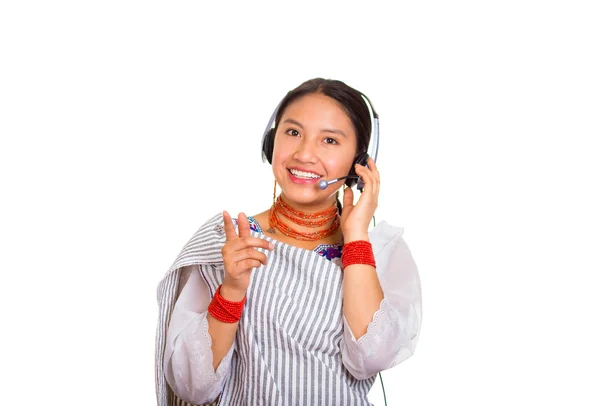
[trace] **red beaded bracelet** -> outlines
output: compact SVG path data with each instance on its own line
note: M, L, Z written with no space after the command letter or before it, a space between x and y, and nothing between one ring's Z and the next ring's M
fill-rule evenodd
M216 319L226 323L233 323L238 322L241 318L243 309L246 301L246 296L241 302L234 302L224 299L220 294L220 290L221 286L219 286L216 291L208 307L208 312Z
M358 240L343 245L342 252L342 269L345 269L347 266L355 264L364 264L376 267L376 265L371 243L368 241L362 240Z

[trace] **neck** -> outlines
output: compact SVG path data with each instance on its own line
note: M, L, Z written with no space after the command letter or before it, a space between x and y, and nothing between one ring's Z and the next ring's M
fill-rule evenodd
M281 226L275 227L285 234L285 226L299 233L309 234L321 232L328 230L333 231L335 236L336 232L339 228L339 215L337 208L335 196L320 204L306 205L299 204L291 201L282 193L279 197L277 202L271 209ZM326 239L332 235L330 231L322 239ZM291 210L286 210L282 205L288 205ZM317 218L312 218L319 213L323 214ZM312 221L313 224L304 224ZM338 227L334 226L337 221ZM279 203L279 198L281 200L281 206ZM318 225L313 223L318 221ZM291 213L292 210L297 213Z
M324 211L330 208L337 203L337 199L335 194L326 200L321 202L310 204L304 204L292 201L282 192L278 197L285 203L290 206L297 211L309 214L312 214Z

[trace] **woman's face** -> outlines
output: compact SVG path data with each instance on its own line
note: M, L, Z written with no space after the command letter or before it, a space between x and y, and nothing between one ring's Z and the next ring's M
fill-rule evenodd
M317 186L320 179L328 180L348 175L356 155L357 141L355 132L349 117L335 100L321 94L308 94L289 104L281 116L275 137L272 164L274 175L288 201L295 204L300 208L315 210L325 209L332 204L332 197L343 184L345 180L332 184L324 191Z

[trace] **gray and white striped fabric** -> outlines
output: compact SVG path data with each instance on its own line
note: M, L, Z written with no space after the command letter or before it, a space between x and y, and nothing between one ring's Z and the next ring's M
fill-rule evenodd
M357 380L342 365L340 343L343 337L342 306L342 276L339 266L314 252L288 245L253 231L251 235L271 240L276 246L272 252L264 251L268 258L268 265L254 269L247 293L247 301L236 337L231 372L219 400L219 405L285 405L344 405L359 406L370 405L367 395L375 379ZM156 370L158 402L160 406L188 405L184 403L172 403L175 398L164 377L162 365L166 332L175 300L180 267L197 264L212 294L221 283L224 276L221 248L225 241L222 225L222 215L218 214L203 225L185 247L159 286L158 297L160 311L157 335Z
M169 390L169 400L168 405L171 406L197 406L193 404L185 401L177 397L173 392L173 391ZM218 399L212 403L204 405L202 406L217 406L218 404Z

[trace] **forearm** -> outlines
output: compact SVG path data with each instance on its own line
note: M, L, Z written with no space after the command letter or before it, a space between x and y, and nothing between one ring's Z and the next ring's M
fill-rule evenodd
M221 361L229 351L233 344L238 327L239 322L232 323L228 323L218 320L209 313L207 317L209 329L208 330L212 340L213 366L214 370L216 371ZM230 290L225 286L221 286L221 295L224 299L232 301L241 301L245 295L245 293Z
M357 340L367 332L367 328L371 321L374 315L379 309L384 296L375 268L371 265L359 264L348 265L343 271L344 272L343 283L343 303L344 315L353 334ZM360 240L368 241L368 235L364 234L346 237L345 243Z
M342 360L349 372L357 379L366 379L383 370L390 368L407 359L413 354L419 333L421 317L420 283L416 266L408 248L402 237L402 229L383 224L368 235L377 254L377 276L380 286L370 278L375 276L373 269L366 266L362 269L348 264L344 272L344 284L348 283L349 290L344 292L344 336L341 342ZM365 314L362 321L363 331L356 329L357 322L352 320L352 313L360 314L360 307L350 311L350 304L364 306ZM360 237L352 236L352 240L367 240L363 232ZM381 292L382 286L386 295L373 295L377 291ZM358 281L354 277L361 278L357 286L349 282ZM364 323L368 323L368 335L364 328ZM361 275L354 271L366 271ZM379 306L373 314L374 306ZM346 242L351 240L344 235Z
M232 354L230 352L222 359L218 371L213 368L212 360L211 339L208 333L208 312L198 313L176 308L173 313L170 328L167 337L164 362L165 378L178 397L192 404L203 404L212 402L221 391L226 378L229 374Z

